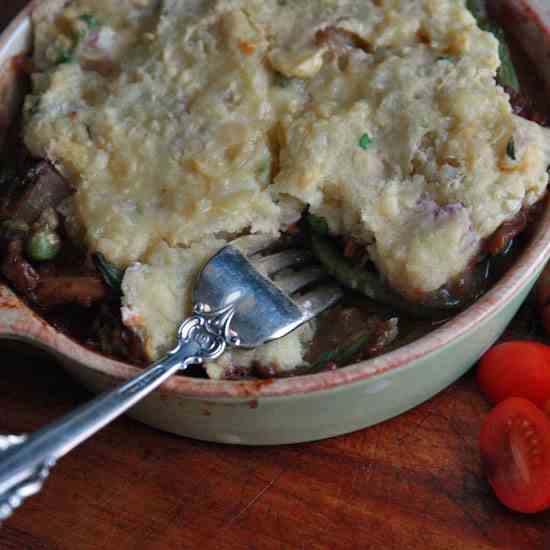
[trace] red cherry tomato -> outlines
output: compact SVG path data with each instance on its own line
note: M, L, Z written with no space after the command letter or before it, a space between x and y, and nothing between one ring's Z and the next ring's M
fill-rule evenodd
M503 342L492 348L482 357L477 374L478 382L483 393L492 403L498 403L509 397L523 397L543 409L545 404L550 398L550 347L538 342Z
M511 398L502 402L491 411L484 421L480 435L481 456L492 487L500 501L508 507L519 512L532 513L538 512L550 507L550 422L544 413L527 400L519 398Z

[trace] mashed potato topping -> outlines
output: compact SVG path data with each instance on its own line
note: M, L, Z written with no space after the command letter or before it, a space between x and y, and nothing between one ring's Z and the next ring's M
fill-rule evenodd
M57 0L35 11L36 66L33 94L27 101L24 141L35 155L49 158L76 187L71 219L78 225L88 247L127 270L124 282L123 320L140 334L152 359L169 349L179 322L189 311L189 293L195 275L212 252L243 230L276 235L308 209L325 218L332 233L352 236L365 243L382 276L406 297L436 290L463 271L480 249L482 241L525 206L536 202L546 189L550 153L547 131L513 115L506 93L494 82L499 63L497 41L491 34L481 31L461 0L75 0L68 3ZM219 377L230 362L267 361L287 370L301 364L308 328L250 354L241 352L210 367L210 375Z

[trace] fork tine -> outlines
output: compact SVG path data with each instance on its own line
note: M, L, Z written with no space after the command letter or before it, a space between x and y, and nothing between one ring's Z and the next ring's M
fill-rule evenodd
M334 283L329 283L331 284L324 285L302 296L297 297L294 301L301 307L308 320L316 316L333 305L340 300L343 295L343 291L341 287Z
M311 252L301 249L297 249L295 250L288 250L260 258L253 258L250 260L257 269L267 275L272 275L282 270L290 267L303 265L311 261L313 257Z
M252 235L246 235L233 240L230 244L238 248L240 252L247 256L251 256L257 253L271 245L278 239L272 235L254 234Z
M282 291L288 294L291 294L299 290L309 284L318 281L327 277L327 274L320 267L310 267L312 268L307 268L294 272L282 274L275 277L273 281Z

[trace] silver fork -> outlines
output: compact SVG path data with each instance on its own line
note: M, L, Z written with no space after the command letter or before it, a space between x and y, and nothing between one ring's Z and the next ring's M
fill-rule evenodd
M248 236L235 240L211 258L197 279L193 294L194 314L182 323L179 330L177 346L162 359L125 384L96 398L48 426L29 436L0 436L0 522L9 517L24 499L39 492L51 469L59 459L125 412L174 374L183 371L191 365L214 360L221 356L227 346L253 348L286 335L337 302L343 296L340 287L335 283L327 282L308 291L309 285L326 279L325 273L318 267L306 267L312 262L311 254L303 249L288 250L264 256L260 253L273 241L261 236ZM304 288L306 293L297 293Z

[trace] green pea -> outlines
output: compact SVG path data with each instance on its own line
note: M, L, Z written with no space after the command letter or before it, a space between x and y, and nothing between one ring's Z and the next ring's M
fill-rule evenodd
M39 262L53 260L59 253L61 246L61 241L57 233L51 231L44 230L36 232L28 239L26 249L29 260Z

